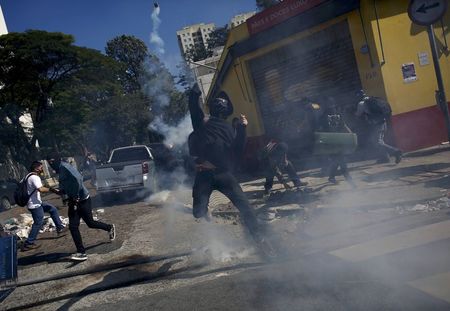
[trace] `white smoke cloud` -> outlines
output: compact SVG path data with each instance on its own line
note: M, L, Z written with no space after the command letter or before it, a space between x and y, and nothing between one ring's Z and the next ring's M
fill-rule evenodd
M164 135L166 144L176 146L180 146L184 144L187 140L188 136L192 131L192 126L189 114L181 120L179 124L175 126L171 126L165 123L161 117L156 117L154 121L149 125L150 128Z
M154 108L159 109L163 108L169 105L170 101L170 92L173 87L173 82L172 77L170 74L161 63L152 60L145 63L145 68L148 74L148 78L146 81L142 81L141 83L144 93L146 94L155 100Z
M159 27L161 23L161 21L159 17L160 12L160 8L158 5L156 8L155 6L151 15L152 23L152 31L150 35L150 43L152 43L156 48L157 53L161 54L161 55L165 53L164 45L164 41L162 39L159 35Z

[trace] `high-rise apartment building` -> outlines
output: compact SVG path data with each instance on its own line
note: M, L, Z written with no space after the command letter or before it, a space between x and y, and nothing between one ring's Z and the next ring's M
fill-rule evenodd
M202 24L197 24L184 27L182 30L177 31L177 37L180 49L183 56L185 55L187 51L195 46L203 45L207 49L207 41L211 32L215 29L215 24L211 23L207 24L201 23Z
M256 14L256 11L252 11L254 12L249 12L236 15L231 19L229 24L229 28L233 28L243 23L249 18Z

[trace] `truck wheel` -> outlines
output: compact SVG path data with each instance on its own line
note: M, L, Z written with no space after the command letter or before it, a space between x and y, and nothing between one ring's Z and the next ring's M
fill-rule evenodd
M3 210L9 210L11 208L11 204L8 198L7 197L3 197L0 202L0 209Z

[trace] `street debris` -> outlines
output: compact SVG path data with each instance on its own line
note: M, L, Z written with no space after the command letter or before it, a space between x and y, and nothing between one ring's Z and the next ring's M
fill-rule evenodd
M434 200L432 200L422 204L417 204L413 206L396 206L396 211L400 214L402 214L408 212L429 212L441 210L443 209L450 208L450 198L447 196Z
M263 212L259 213L258 212L257 216L259 220L268 221L276 220L277 216L276 212L266 211Z
M10 235L14 235L20 238L20 239L24 239L28 238L33 222L32 216L28 214L21 214L19 218L11 218L5 221L3 227L4 232ZM39 232L41 233L46 232L52 232L56 231L56 227L53 221L50 216L45 216L43 224ZM69 219L64 217L60 216L62 222L66 227L69 223Z

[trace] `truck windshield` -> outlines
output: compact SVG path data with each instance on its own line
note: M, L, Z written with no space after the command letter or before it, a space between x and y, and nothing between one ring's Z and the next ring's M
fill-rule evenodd
M110 163L115 163L133 161L144 161L152 159L147 150L147 149L143 147L144 148L133 148L121 149L113 151Z

